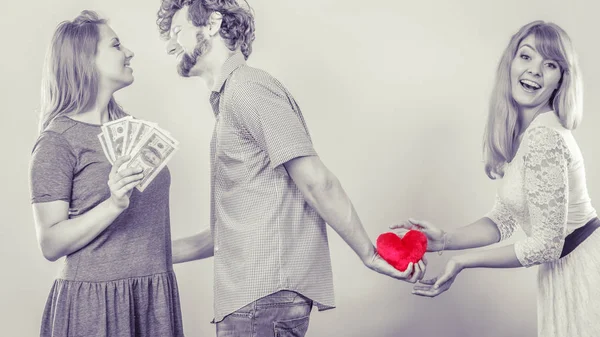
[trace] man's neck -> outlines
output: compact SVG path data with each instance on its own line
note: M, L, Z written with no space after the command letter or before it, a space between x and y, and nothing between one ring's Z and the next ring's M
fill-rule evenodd
M220 78L222 74L223 66L230 57L236 53L231 51L225 47L224 49L213 49L211 57L206 60L206 70L202 72L201 77L205 81L206 85L209 90L213 90L214 85Z

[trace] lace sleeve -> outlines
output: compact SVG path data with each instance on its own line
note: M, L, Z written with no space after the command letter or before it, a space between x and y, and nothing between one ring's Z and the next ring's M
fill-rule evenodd
M531 232L529 237L515 244L515 252L522 265L526 267L555 260L560 257L566 234L566 229L568 202L568 165L570 157L565 141L556 131L545 127L539 127L529 131L528 140L529 145L528 150L524 157L524 181L527 204L531 226Z
M507 207L501 199L499 195L496 195L495 202L493 207L491 211L484 215L495 223L500 233L500 241L504 240L510 237L514 232L516 228L517 223L511 211Z

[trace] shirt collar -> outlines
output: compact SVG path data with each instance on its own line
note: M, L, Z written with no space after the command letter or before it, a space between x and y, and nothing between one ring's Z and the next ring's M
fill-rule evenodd
M237 51L226 60L222 66L219 75L212 88L212 92L220 93L225 83L230 76L233 72L235 70L239 67L246 64L245 58L243 54L239 51Z

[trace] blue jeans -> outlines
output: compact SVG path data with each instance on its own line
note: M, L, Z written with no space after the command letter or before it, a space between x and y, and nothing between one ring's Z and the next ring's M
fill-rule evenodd
M295 292L286 290L282 290L257 300L228 315L221 321L216 324L217 337L303 337L307 333L309 322L309 317L312 309L313 301Z

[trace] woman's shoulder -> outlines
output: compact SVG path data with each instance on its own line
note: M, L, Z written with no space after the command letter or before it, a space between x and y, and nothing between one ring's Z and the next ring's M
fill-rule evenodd
M565 129L558 120L558 125L554 123L549 117L550 121L544 121L547 123L536 123L536 125L531 125L525 132L523 142L525 146L525 155L529 154L530 155L535 156L539 155L544 156L552 154L570 160L571 156L571 152L570 145L571 139L569 130Z
M65 116L59 116L54 118L40 134L40 137L44 136L45 137L51 137L66 138L70 132L76 125L75 121Z
M34 146L34 150L42 145L45 147L54 147L56 146L65 148L69 148L71 147L69 139L70 134L70 130L74 127L76 123L67 117L59 116L52 120L48 125L39 135L36 141Z
M553 111L548 111L550 112L543 113L537 116L531 123L524 133L524 138L531 140L550 141L556 141L560 138L564 138L571 132L563 126L557 114Z
M548 111L537 116L531 123L527 131L532 130L539 128L545 128L556 132L562 135L566 135L566 134L570 133L570 130L564 127L558 115L553 111Z

